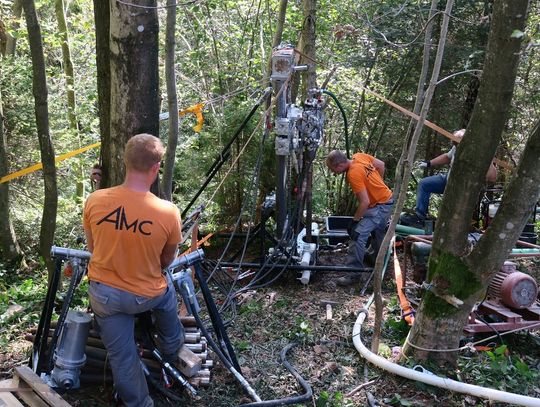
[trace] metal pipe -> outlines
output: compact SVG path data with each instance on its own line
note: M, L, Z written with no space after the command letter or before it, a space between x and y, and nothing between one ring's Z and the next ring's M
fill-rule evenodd
M401 235L424 235L426 234L424 230L422 229L412 227L399 224L397 224L396 227L395 233Z
M287 269L302 271L304 270L319 271L351 272L371 272L374 270L371 268L356 268L344 266L311 265L307 266L297 265L287 265ZM256 268L260 268L265 264L257 263L241 263L225 262L221 262L219 266L226 267L233 267ZM267 264L267 267L271 267L273 264Z

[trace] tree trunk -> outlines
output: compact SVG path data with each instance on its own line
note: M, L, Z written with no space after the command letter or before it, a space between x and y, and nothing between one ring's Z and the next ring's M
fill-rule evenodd
M457 352L430 352L412 347L416 346L426 349L457 349L463 328L473 305L484 292L492 276L499 270L522 230L533 204L538 198L540 178L540 168L537 164L540 142L538 124L530 137L515 178L506 192L501 206L491 226L475 247L470 251L468 239L469 224L479 194L485 182L485 176L500 141L510 106L518 64L521 40L512 36L514 30L524 31L528 5L528 0L507 0L494 3L493 18L480 89L466 135L459 146L443 199L435 232L429 266L428 279L433 289L425 294L417 314L415 323L409 335L410 345L403 350L418 360L430 359L440 364L455 364ZM450 295L464 302L462 306L454 307L445 300Z
M316 74L316 66L314 61L316 60L315 44L316 38L316 0L304 0L302 1L304 21L301 36L302 52L306 57L302 56L300 60L300 65L308 65L308 70L302 73L302 87L301 96L303 102L308 96L309 90L317 87Z
M23 254L18 244L9 213L9 182L0 183L0 260L10 263L14 263L21 259ZM2 95L0 89L0 178L8 174L9 169L7 159L7 144L4 132L4 120L2 104Z
M22 0L14 0L12 7L13 15L12 19L11 30L14 31L18 30L19 26L19 21L21 17L22 11ZM7 39L5 53L6 56L14 56L16 48L16 37L9 35L8 34Z
M108 170L108 181L105 187L121 184L125 175L123 160L124 147L129 138L140 133L148 133L158 137L159 123L158 46L158 25L157 10L153 8L142 8L113 1L110 5L110 81L110 135L102 149L103 166ZM156 7L156 0L139 1L140 6ZM153 192L158 193L154 185Z
M111 94L110 89L110 68L111 70L110 59L109 41L110 31L110 19L109 0L94 0L94 14L96 37L96 58L97 80L98 106L101 146L101 160L103 164L103 151L109 151L110 135L110 98ZM109 178L110 169L102 164L102 177L100 185L101 188L107 187L111 185Z
M67 27L63 0L55 0L55 9L61 41L64 74L66 79L66 89L69 127L72 133L78 141L78 148L82 148L80 138L78 122L76 112L76 100L74 86L74 70L71 55L69 41L69 36ZM78 177L76 191L76 196L81 199L84 197L83 167L81 158L76 158L76 170Z
M172 184L176 150L177 146L179 133L178 124L179 123L175 68L175 40L176 14L175 0L168 0L166 31L166 50L165 71L168 101L169 119L169 123L168 140L162 182L162 190L166 199L172 200Z
M40 148L41 160L43 166L44 186L45 192L40 234L40 253L46 263L50 277L54 271L54 264L50 256L50 249L54 240L58 200L54 149L49 132L48 105L48 94L46 80L45 65L42 42L41 31L35 8L34 0L24 0L23 5L26 21L31 54L33 75L33 91L35 102L36 123Z
M276 31L273 38L272 49L276 47L281 43L286 15L286 11L288 3L288 0L281 0L279 9L278 14L277 22ZM269 80L271 73L271 58L272 52L270 52L270 56L267 63L266 72L264 72L263 86L269 86ZM270 104L270 99L269 98L266 107L268 108Z

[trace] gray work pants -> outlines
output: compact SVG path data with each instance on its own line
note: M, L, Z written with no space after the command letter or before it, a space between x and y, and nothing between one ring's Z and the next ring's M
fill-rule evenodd
M373 240L373 246L378 250L384 237L386 225L391 214L393 205L391 204L380 204L368 209L362 218L354 228L353 235L355 238L350 240L347 258L347 266L360 269L365 267L363 262L366 249L366 244L371 233L374 232Z
M90 303L96 319L99 325L101 338L108 352L108 356L113 375L115 386L122 401L129 407L150 407L154 405L153 401L149 395L146 379L142 369L134 337L134 331L135 315L152 309L159 340L159 347L164 357L171 357L177 354L184 340L184 330L178 316L177 301L174 289L171 283L162 295L152 298L143 297L91 280L89 287Z

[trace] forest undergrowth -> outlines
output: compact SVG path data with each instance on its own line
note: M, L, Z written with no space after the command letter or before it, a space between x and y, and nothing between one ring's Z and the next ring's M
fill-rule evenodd
M235 318L228 331L244 375L263 400L282 398L300 394L302 390L295 379L280 363L279 356L282 349L293 341L297 344L287 353L287 359L312 386L314 395L309 405L324 407L369 406L366 390L381 406L494 406L498 405L469 396L456 394L391 375L365 363L352 344L352 326L370 294L371 287L361 296L359 286L340 287L333 283L339 273L319 272L306 287L302 285L294 272L290 272L274 285L254 291L249 291L243 296ZM454 379L540 398L540 336L538 330L509 335L489 343L488 351L463 353L460 357ZM37 276L24 273L5 283L1 294L0 368L1 380L11 377L15 366L28 364L31 344L23 338L38 321L46 290L45 274ZM393 272L390 266L384 281L383 292L385 305L381 355L390 359L394 357L402 344L409 329L402 319L396 296ZM218 362L213 370L210 387L201 388L196 400L185 399L185 405L198 406L234 406L249 401L230 373ZM107 383L89 385L62 395L72 406L112 406L112 386ZM362 340L369 346L373 320L373 308L364 326ZM76 307L84 308L88 306L83 283L75 300ZM158 406L175 405L156 392L154 398ZM538 264L528 260L521 266L538 275ZM333 302L332 316L328 319L325 303ZM365 382L370 382L362 390L354 392L355 388ZM406 365L414 366L413 360Z

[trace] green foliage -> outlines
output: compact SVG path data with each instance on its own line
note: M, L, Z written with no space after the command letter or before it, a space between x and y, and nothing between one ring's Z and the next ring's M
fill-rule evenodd
M395 345L401 345L404 341L408 333L410 328L406 322L401 316L401 308L399 304L397 296L392 296L386 306L387 312L387 316L383 322L384 337L391 338L391 340L395 341Z
M47 288L47 278L45 274L38 275L34 278L28 277L20 280L14 279L7 274L6 269L2 268L0 275L0 315L0 346L5 349L17 338L24 332L28 332L30 326L35 325L39 319L41 309ZM12 312L7 312L10 307L19 307L21 308Z
M345 400L343 394L340 392L331 392L324 390L318 396L315 402L315 407L346 407L353 406L352 402L348 400Z
M311 325L309 320L307 320L303 315L299 315L295 317L295 323L292 327L285 335L292 340L297 340L301 342L308 342L313 340L313 329Z
M488 351L473 358L467 358L463 357L458 360L461 378L469 378L479 385L520 394L526 394L532 387L537 386L540 377L540 373L537 369L533 368L517 355L512 355L510 351L506 345L501 345L496 348ZM534 357L529 363L535 363Z
M254 314L254 315L258 314L262 310L262 306L261 302L254 300L252 300L243 305L240 309L239 312L241 315L246 314Z

